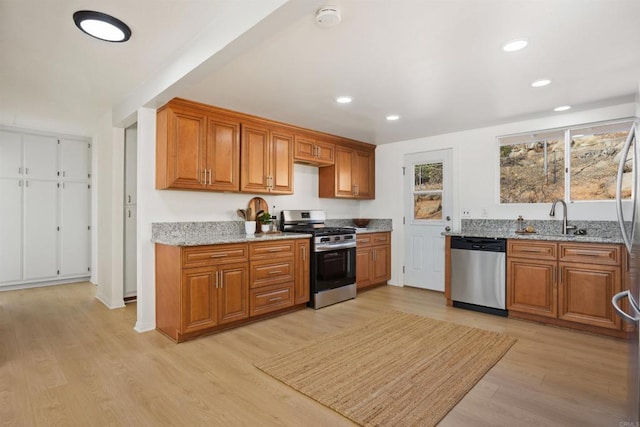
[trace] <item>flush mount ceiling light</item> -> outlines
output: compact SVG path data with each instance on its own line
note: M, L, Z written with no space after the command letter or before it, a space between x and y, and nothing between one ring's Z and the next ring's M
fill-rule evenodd
M124 42L130 39L132 33L130 29L125 23L114 17L100 12L84 10L73 13L73 19L76 25L81 31L93 37L104 41L113 42Z
M353 102L352 101L352 97L348 96L339 96L337 97L336 98L336 102L341 104L345 104Z
M547 79L540 79L531 83L531 86L535 88L543 87L549 85L551 82L551 80Z
M554 108L555 113L556 112L559 112L568 110L572 107L568 105L563 105L565 106L561 106Z
M509 41L502 46L502 50L506 52L514 52L520 50L524 48L528 45L528 41L525 39L515 39L510 41Z
M389 121L394 121L399 120L400 116L398 115L388 115L387 117L386 115L386 120Z

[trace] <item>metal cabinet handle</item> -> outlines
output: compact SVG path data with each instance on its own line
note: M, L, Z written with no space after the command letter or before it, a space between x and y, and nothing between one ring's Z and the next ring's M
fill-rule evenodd
M302 251L302 260L305 261L306 261L306 247L304 246L301 247Z
M25 175L29 173L29 168L25 168Z
M224 272L222 271L219 272L220 276L220 288L223 288L224 286Z
M131 203L131 199L132 201L131 196L132 195L128 195L127 197L128 201L128 203Z
M280 274L283 272L280 270L274 270L269 272L270 275L276 274Z
M19 167L18 170L18 174L22 174L22 167Z
M612 304L615 310L621 318L625 320L633 323L637 323L640 319L640 308L638 307L633 299L629 290L628 290L617 293L612 299ZM625 299L623 298L628 298L631 309L635 312L634 315L630 315L621 309L618 304L620 300Z
M269 301L272 302L278 301L282 299L282 297L276 297L274 298L270 298Z
M216 289L219 288L219 278L217 270L215 274L216 280Z
M128 218L131 218L131 210L128 210Z
M228 255L226 254L216 254L209 256L212 258L218 258L225 257Z
M208 169L208 185L212 185L212 170L210 169Z

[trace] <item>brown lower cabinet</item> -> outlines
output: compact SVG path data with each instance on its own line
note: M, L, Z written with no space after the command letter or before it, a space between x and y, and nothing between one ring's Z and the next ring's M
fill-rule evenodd
M390 232L381 232L379 233L363 233L357 235L356 262L356 284L358 290L381 284L386 284L391 276L391 255Z
M272 313L288 311L297 306L304 307L309 298L308 282L309 262L308 256L309 240L290 239L244 244L227 244L184 247L156 244L156 329L177 342L236 326ZM301 281L306 271L306 287Z
M621 258L625 252L622 246L609 244L513 240L509 240L507 252L507 307L510 317L522 318L614 336L625 337L625 328L612 306L611 301L612 297L623 289L623 271L626 267L626 262Z

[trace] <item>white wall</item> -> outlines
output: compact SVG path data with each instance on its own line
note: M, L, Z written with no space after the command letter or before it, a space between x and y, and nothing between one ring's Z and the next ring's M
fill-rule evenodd
M630 103L582 112L558 114L544 118L405 141L378 146L376 153L376 200L361 203L361 212L375 212L377 217L389 217L393 219L394 231L392 238L392 277L390 283L398 285L403 284L402 268L404 257L404 231L402 226L403 210L403 183L402 168L405 154L448 148L452 148L453 158L454 187L453 191L454 229L460 228L460 211L470 209L472 218L480 218L482 210L486 209L488 218L499 219L515 219L520 214L526 219L548 219L550 204L499 204L497 194L499 170L496 136L541 130L634 116L636 104ZM571 203L568 208L568 219L597 220L616 220L614 201Z

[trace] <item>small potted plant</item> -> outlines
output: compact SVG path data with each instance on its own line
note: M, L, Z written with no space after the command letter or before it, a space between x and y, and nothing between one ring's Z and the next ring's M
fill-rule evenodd
M271 217L269 213L267 212L263 212L257 219L257 220L261 225L261 231L264 232L268 232L270 231L271 223Z

